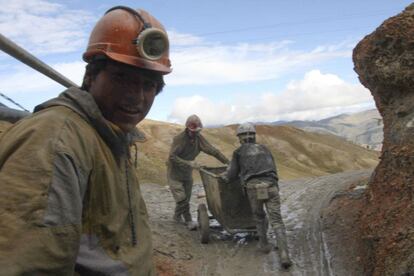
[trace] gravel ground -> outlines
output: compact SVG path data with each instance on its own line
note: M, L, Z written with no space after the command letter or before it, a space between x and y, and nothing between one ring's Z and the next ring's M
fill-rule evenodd
M284 271L279 268L277 248L266 256L257 252L257 239L247 234L230 235L216 227L211 235L211 241L207 244L201 244L198 231L188 231L184 225L177 224L172 220L174 201L168 187L152 184L142 184L142 190L150 216L150 221L153 233L154 255L159 275L199 275L203 276L212 275L222 276L267 275L348 275L352 268L348 269L342 265L341 271L334 271L336 265L332 265L332 253L325 240L321 225L321 211L336 193L346 188L349 184L369 175L371 171L352 171L323 177L279 182L282 205L282 212L287 231L289 248L294 266L288 271ZM197 206L204 201L202 184L197 182L194 186L191 207L194 220L197 220ZM329 241L336 240L341 243L340 237L329 237ZM268 232L271 242L275 243L272 232ZM210 221L212 226L217 225L214 221ZM334 262L341 262L336 258Z

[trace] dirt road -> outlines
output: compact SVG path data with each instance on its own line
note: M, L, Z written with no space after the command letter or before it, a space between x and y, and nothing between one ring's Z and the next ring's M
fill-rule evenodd
M353 171L316 178L296 180L279 183L281 196L283 217L286 225L288 240L291 256L294 266L288 271L282 271L279 267L277 249L273 250L269 255L260 254L256 249L257 241L252 237L245 235L232 236L218 230L212 236L209 244L200 244L198 231L188 231L184 225L179 225L172 220L174 201L167 187L154 184L143 184L142 188L149 212L153 235L155 254L159 275L199 275L203 276L212 275L222 276L267 275L348 275L352 268L347 268L345 264L337 265L339 260L334 260L325 240L321 225L321 211L335 194L341 191L351 183L370 175L370 171ZM191 205L193 216L196 221L196 213L197 205L201 202L205 202L205 198L197 198L197 194L202 193L201 183L195 185ZM273 243L272 233L270 230L269 235ZM336 267L341 267L340 271L335 271ZM341 242L340 236L337 243Z

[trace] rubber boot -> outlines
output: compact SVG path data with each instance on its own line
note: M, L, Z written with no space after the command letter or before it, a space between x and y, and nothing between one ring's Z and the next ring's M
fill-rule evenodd
M174 221L179 224L185 224L184 221L184 220L181 214L174 213L173 218Z
M187 226L187 229L191 231L193 231L197 229L198 225L198 223L191 220L192 221L188 221L186 222Z
M279 250L281 267L284 269L289 269L292 265L289 255L287 243L285 231L283 228L277 228L275 229L274 229L276 236L277 245Z
M259 239L258 250L260 252L266 254L270 253L272 247L269 243L267 237L267 227L266 225L267 221L265 220L264 222L260 223L257 224L257 231Z

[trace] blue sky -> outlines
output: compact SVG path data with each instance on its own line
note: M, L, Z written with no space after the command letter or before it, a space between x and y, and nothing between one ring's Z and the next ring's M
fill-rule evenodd
M206 125L228 124L246 121L314 120L346 112L354 112L372 108L374 104L370 93L359 84L357 76L353 70L352 51L357 42L370 33L386 19L402 11L411 2L400 0L333 1L324 0L304 1L259 0L217 1L162 0L142 1L94 1L0 0L0 33L8 37L78 84L81 83L85 65L81 57L94 24L108 8L117 5L124 5L147 10L161 21L166 28L170 37L173 72L165 78L167 86L157 98L148 118L179 123L183 123L188 115L198 113ZM65 88L0 52L0 91L29 109L58 94ZM0 102L15 107L10 103L0 98Z

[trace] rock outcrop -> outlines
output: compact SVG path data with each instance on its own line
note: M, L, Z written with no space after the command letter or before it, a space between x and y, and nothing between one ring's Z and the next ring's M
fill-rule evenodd
M387 20L371 34L365 37L354 49L353 56L356 71L362 84L370 90L374 98L378 109L383 118L384 128L384 139L380 162L370 180L366 193L366 205L362 211L361 222L362 231L366 242L367 254L365 262L366 274L371 275L413 275L414 271L414 155L414 4L410 4L402 13Z

